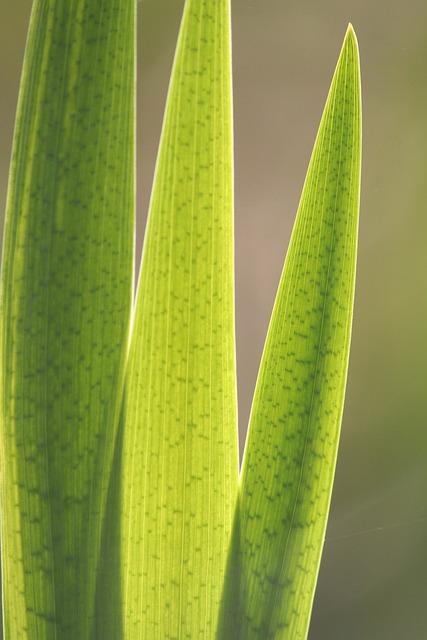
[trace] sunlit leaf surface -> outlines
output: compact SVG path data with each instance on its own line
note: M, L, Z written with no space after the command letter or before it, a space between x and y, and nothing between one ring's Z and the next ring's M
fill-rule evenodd
M232 139L229 0L188 0L185 7L168 99L143 254L126 390L123 471L125 481L122 513L124 622L126 639L209 638L214 634L237 486L238 467L235 384L232 189Z
M233 537L233 552L230 558L217 639L266 640L295 640L306 638L328 514L333 480L346 381L353 308L360 180L361 138L361 115L358 49L353 29L349 27L339 59L314 148L263 354L252 410Z
M107 481L110 469L123 376L132 297L134 218L134 0L34 0L19 103L9 189L2 278L1 468L3 597L6 639L93 639L95 587Z

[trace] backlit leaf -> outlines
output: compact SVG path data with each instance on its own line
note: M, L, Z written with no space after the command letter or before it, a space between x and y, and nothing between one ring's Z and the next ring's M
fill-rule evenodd
M269 329L254 397L233 535L233 551L230 557L217 640L296 640L306 638L330 503L346 381L353 306L359 201L361 148L361 116L358 47L351 25L345 38L316 140Z
M126 388L123 471L124 486L122 534L123 582L125 635L129 640L213 637L215 627L233 514L238 475L234 335L232 137L229 0L187 0L174 64L144 246Z
M34 0L20 94L9 187L2 278L1 358L1 474L3 601L6 639L92 639L96 578L99 562L101 530L122 391L132 298L134 223L134 0Z

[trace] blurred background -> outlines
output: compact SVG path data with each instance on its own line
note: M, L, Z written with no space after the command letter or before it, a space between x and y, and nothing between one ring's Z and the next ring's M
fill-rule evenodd
M347 397L332 505L309 640L427 640L427 361L427 2L423 0L339 0L287 2L280 0L233 0L234 92L235 99L236 259L237 347L241 435L243 443L261 351L311 151L330 82L348 22L352 22L358 36L361 53L364 119L362 191L358 273L354 328ZM138 256L141 245L165 98L183 0L144 0L138 4ZM31 0L2 1L0 12L0 85L1 89L0 208L3 213L18 86Z

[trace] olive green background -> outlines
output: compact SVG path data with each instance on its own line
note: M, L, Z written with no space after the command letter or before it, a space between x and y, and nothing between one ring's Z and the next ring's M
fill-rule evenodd
M331 1L233 0L236 191L236 294L239 406L243 440L263 342L313 142L340 47L349 21L356 27L361 53L364 119L362 190L358 274L353 338L347 397L332 506L309 640L425 640L427 636L427 354L427 4L426 0ZM138 4L139 17L138 72L138 252L139 256L168 80L183 0L144 0ZM31 0L0 0L0 209L4 210L8 168L20 72Z

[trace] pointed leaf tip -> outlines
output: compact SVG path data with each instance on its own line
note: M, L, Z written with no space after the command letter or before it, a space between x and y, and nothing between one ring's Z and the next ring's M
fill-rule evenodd
M344 41L344 44L348 43L346 42L351 42L355 47L358 52L358 42L357 37L355 31L351 22L349 22Z

